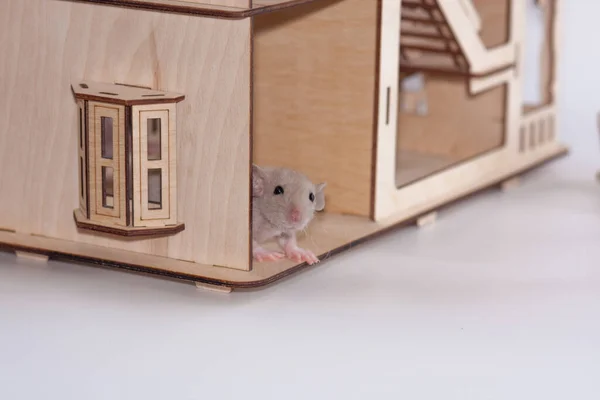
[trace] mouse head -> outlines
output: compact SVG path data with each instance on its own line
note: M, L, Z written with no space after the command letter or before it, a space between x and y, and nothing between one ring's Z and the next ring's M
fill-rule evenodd
M291 169L260 167L253 165L252 181L253 201L257 203L258 208L266 219L276 227L286 230L299 230L304 229L314 216L314 212L323 210L325 205L324 190L326 183L314 184L304 175Z

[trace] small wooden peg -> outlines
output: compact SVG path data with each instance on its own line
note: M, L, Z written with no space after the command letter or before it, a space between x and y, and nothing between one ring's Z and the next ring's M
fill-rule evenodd
M437 219L437 211L436 211L429 213L418 218L416 222L416 226L422 227L433 224Z
M34 253L17 250L18 251L15 251L16 256L20 259L27 260L31 260L39 262L47 263L49 257L46 255L38 253Z
M520 181L519 177L516 177L506 180L501 183L501 189L502 191L506 191L514 189L520 186Z
M222 293L231 293L233 288L229 287L220 285L214 285L206 283L200 282L195 282L196 288L199 289Z

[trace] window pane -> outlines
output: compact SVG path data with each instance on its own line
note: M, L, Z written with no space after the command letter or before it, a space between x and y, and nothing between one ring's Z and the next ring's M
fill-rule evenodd
M80 162L80 192L81 198L84 198L84 179L85 175L84 166L84 162L82 157L79 158Z
M153 210L162 209L162 171L159 167L158 169L148 169L148 209Z
M147 149L148 147L147 156L148 160L161 160L161 118L152 118L147 120Z
M114 183L113 168L104 166L102 168L102 201L103 207L110 208L114 208Z
M80 108L79 111L79 144L80 148L83 148L83 109Z
M101 154L102 158L109 159L113 159L113 119L110 117L106 117L102 116L101 119Z

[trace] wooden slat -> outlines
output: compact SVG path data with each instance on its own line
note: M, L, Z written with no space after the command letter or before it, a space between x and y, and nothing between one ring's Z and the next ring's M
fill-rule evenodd
M445 54L452 55L461 55L460 51L455 51L444 48L432 47L434 46L426 45L420 45L406 44L401 45L403 46L405 50L416 50L424 52L428 52Z
M433 20L429 18L424 17L408 16L404 16L404 14L401 18L402 21L417 23L427 25L438 25L442 24L441 22Z
M421 33L413 31L408 28L403 28L401 31L401 39L403 39L407 37L413 37L424 38L428 39L445 41L446 40L443 36L438 33L432 34L434 33L424 33L426 32Z

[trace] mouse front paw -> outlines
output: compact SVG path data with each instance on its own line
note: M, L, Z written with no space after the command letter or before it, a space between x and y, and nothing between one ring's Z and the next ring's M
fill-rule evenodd
M296 247L287 247L286 250L286 256L291 259L298 262L302 262L303 261L311 265L319 262L319 260L314 253L309 250Z
M284 257L285 256L281 252L273 251L268 250L261 247L260 247L253 249L253 256L255 260L260 262L265 261L276 261Z

